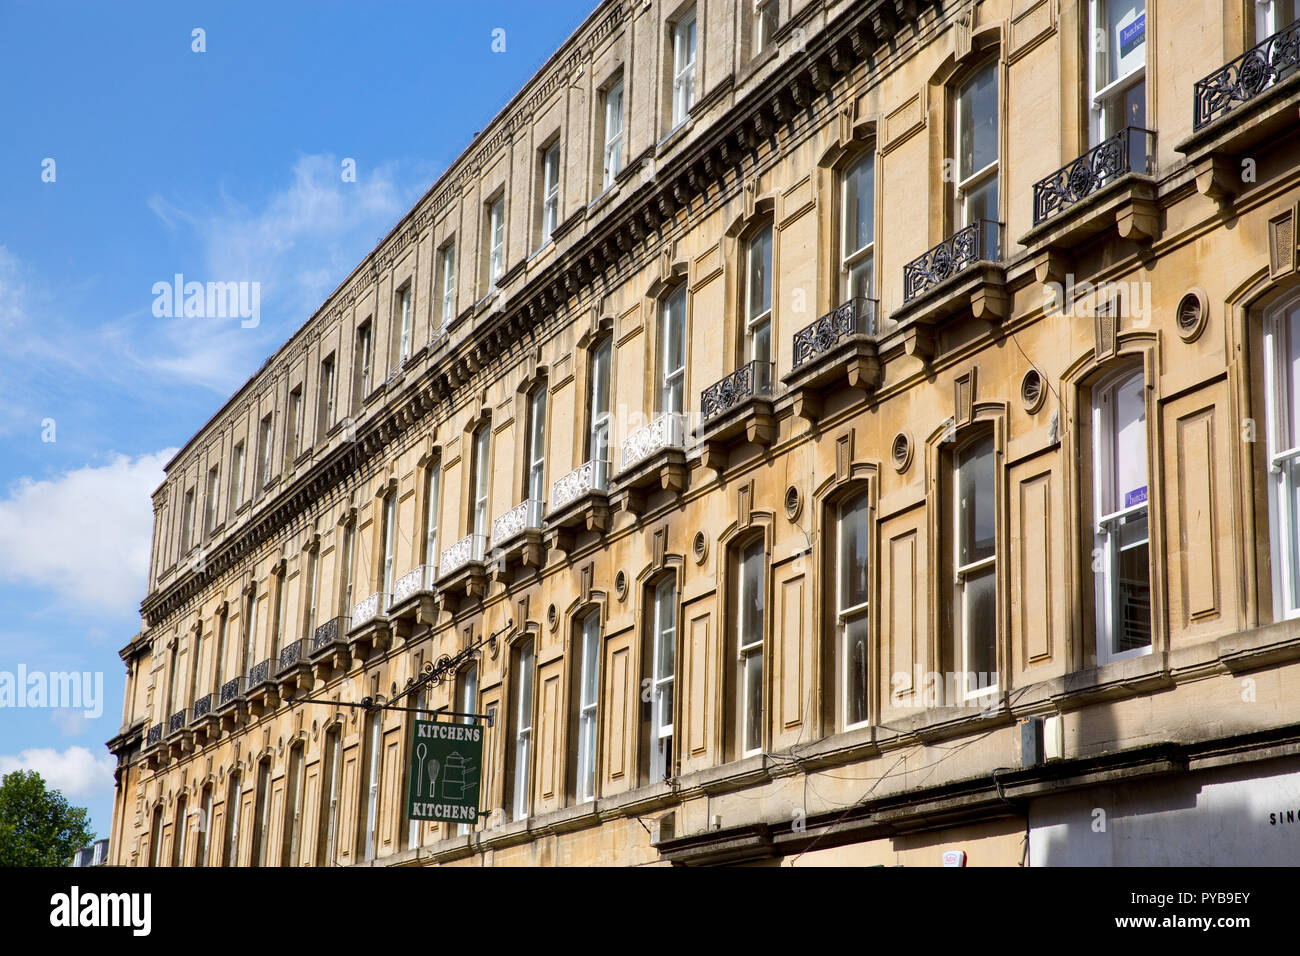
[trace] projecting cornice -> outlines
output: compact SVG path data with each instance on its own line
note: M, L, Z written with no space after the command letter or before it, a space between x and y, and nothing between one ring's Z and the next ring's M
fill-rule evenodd
M446 350L390 404L358 427L356 439L333 450L281 492L256 518L207 556L202 569L191 570L142 602L141 611L150 627L163 620L259 547L319 498L359 471L421 418L441 406L454 407L459 396L512 351L531 344L542 322L567 315L572 302L602 291L611 270L643 260L657 242L659 230L672 227L678 216L717 195L719 184L743 174L746 163L824 101L832 100L836 84L906 31L915 31L930 6L903 0L878 0L854 6L808 43L807 52L789 55L760 86L748 92L740 103L669 158L576 243L559 254L508 301L498 298L452 353ZM441 207L462 193L465 177L477 175L478 164L530 119L529 109L550 96L550 85L569 74L561 69L500 113L486 141L469 149L468 159L454 166L315 314L332 320L342 315L432 223ZM627 15L627 4L616 3L560 62L578 65L592 45L610 34Z

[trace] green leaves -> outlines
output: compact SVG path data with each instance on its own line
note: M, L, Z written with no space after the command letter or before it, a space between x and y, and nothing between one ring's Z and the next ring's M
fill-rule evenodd
M87 812L85 808L71 806L60 791L48 789L38 772L18 770L4 776L0 784L0 867L67 866L77 851L94 841L94 833L87 828Z

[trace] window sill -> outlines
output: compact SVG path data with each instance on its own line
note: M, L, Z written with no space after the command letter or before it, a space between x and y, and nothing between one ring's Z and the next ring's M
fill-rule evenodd
M655 146L655 155L658 159L668 152L684 139L693 127L693 117L689 115L669 131Z

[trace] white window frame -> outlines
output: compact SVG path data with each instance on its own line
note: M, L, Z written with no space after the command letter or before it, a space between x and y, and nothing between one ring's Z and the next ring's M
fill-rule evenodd
M206 491L204 531L204 538L208 537L216 526L217 520L220 474L220 467L219 463L212 466L209 470Z
M767 607L766 594L766 541L762 538L757 538L737 550L736 585L736 641L738 668L739 726L737 736L737 748L744 758L763 752L763 704L761 688L764 680L764 643ZM750 574L757 574L756 587L762 601L758 622L750 620L750 611L744 600L746 577ZM758 660L760 691L758 700L751 700L746 672L751 660ZM751 741L748 736L755 708L758 712L759 740ZM748 558L756 548L757 552L756 570Z
M385 498L384 507L382 583L382 601L385 608L391 600L395 568L396 532L397 516L396 510L397 496L395 492L390 494Z
M664 298L661 313L659 404L659 412L678 414L683 412L685 404L686 355L687 351L685 315L687 291L684 283L674 289ZM681 353L675 366L668 367L672 325L677 325L679 332L678 337Z
M377 830L380 788L380 762L382 743L382 721L379 712L372 715L369 730L369 755L368 781L364 838L364 858L368 863L376 858L377 850Z
M588 436L588 460L608 463L610 456L610 435L611 415L609 406L611 397L612 339L607 337L601 341L592 349L589 382L589 404L590 414ZM603 405L601 399L602 390L604 395Z
M516 703L512 801L512 816L515 821L526 819L529 813L531 741L534 680L534 642L530 639L521 645L516 656L518 672L514 677L516 684Z
M360 358L359 394L355 397L358 403L364 400L370 391L371 379L373 325L369 320L358 329L358 351Z
M579 631L580 639L579 660L577 749L576 762L577 772L576 777L577 803L587 802L595 798L597 734L600 668L600 621L598 612L592 611L582 619Z
M474 433L473 444L473 460L472 465L474 469L473 494L471 513L471 535L486 535L489 521L489 455L490 425L484 424Z
M757 56L768 48L779 26L779 0L753 0L753 9L752 56Z
M354 569L356 538L356 527L354 521L348 521L345 526L341 561L343 566L340 593L343 599L343 604L340 610L340 616L346 618L350 617L353 604L354 590Z
M304 419L305 415L302 386L291 390L289 396L289 420L291 424L291 429L288 436L289 446L286 450L286 463L290 465L295 462L302 451L302 443Z
M1266 431L1266 450L1271 552L1272 550L1274 621L1300 617L1300 548L1288 548L1286 544L1300 540L1300 510L1295 506L1297 490L1288 469L1300 469L1300 443L1292 447L1290 438L1293 434L1300 435L1300 424L1290 421L1295 389L1300 389L1300 382L1292 381L1285 367L1292 347L1300 343L1290 343L1287 323L1292 313L1300 309L1300 297L1294 296L1270 310L1264 317L1263 360L1265 377Z
M183 502L181 530L181 555L188 554L193 546L193 538L194 520L196 508L196 491L193 487L185 491Z
M853 296L853 275L856 270L865 265L868 271L867 297L871 297L874 286L874 186L875 180L874 149L868 149L845 168L840 182L841 200L841 257L840 276L842 288L842 300L847 301ZM851 226L856 226L856 215L851 216L848 204L848 186L851 174L863 165L870 166L873 185L873 197L871 213L873 219L870 239L862 247L850 248L850 238Z
M309 567L306 580L309 591L307 598L307 610L306 629L303 638L311 638L314 634L317 622L320 569L321 565L319 551L314 547L308 553L307 559Z
M1091 144L1095 146L1107 137L1106 129L1110 122L1114 103L1122 99L1124 93L1139 83L1145 84L1147 33L1145 27L1143 41L1144 53L1142 65L1119 77L1103 81L1106 47L1098 49L1097 40L1102 37L1109 44L1114 38L1109 36L1104 14L1108 0L1089 0L1088 82ZM1144 0L1142 17L1149 12Z
M489 232L488 281L489 286L495 286L503 273L504 269L504 197L500 196L490 203L488 212Z
M957 87L954 111L956 125L954 131L954 145L957 156L956 167L956 191L957 217L961 227L971 225L967 208L967 198L991 179L996 181L999 210L1002 200L1002 193L1000 181L1000 154L1001 119L1000 115L1002 98L998 74L999 60L992 59L974 71ZM961 131L964 118L963 93L986 71L992 71L996 94L995 113L995 137L998 141L998 148L994 160L983 167L965 174L961 168Z
M240 831L240 822L241 810L240 803L242 776L236 771L231 774L227 790L226 801L227 805L226 812L228 822L227 829L227 837L223 862L223 867L233 867L238 865L238 855Z
M528 411L528 454L525 498L541 501L545 500L545 445L546 405L547 391L545 385L539 385L529 394Z
M672 100L672 126L675 130L687 120L695 99L695 76L697 37L697 21L695 8L693 8L672 26L673 75Z
M609 189L622 169L623 159L623 116L624 82L621 76L604 92L605 138L603 150L602 189Z
M428 465L426 479L426 520L424 550L424 562L427 566L436 567L438 560L438 535L441 482L441 462L436 458Z
M400 312L400 325L398 359L398 364L404 366L409 358L411 350L411 287L409 283L398 292L398 305Z
M428 697L429 689L427 685L415 696L415 707L416 713L412 716L417 720L423 720L428 719ZM421 845L420 831L421 821L417 819L408 820L407 849L415 848Z
M286 609L287 599L287 568L276 575L275 643L269 656L271 660L271 669L273 674L278 665L279 654L284 647Z
M244 483L246 444L245 440L241 440L235 444L232 452L233 462L232 471L230 476L233 501L231 508L232 513L243 504L244 496Z
M560 143L557 141L546 148L542 160L542 201L541 242L538 244L543 246L549 242L558 223L560 158Z
M267 864L271 795L271 768L269 758L259 763L256 783L257 789L255 793L255 842L257 846L256 859L252 861L252 865L264 868ZM257 805L260 804L261 812L257 814Z
M1152 580L1150 570L1150 526L1149 499L1127 507L1115 502L1115 466L1114 399L1120 387L1137 378L1143 382L1144 404L1146 395L1144 369L1130 366L1108 376L1092 388L1093 518L1094 556L1100 551L1102 568L1094 576L1096 650L1098 663L1103 664L1147 655L1153 652L1154 638L1145 646L1118 652L1113 651L1118 601L1118 568L1120 553L1120 527L1126 521L1144 515L1148 521L1146 545L1148 550L1147 584L1150 592ZM1149 455L1144 441L1144 454L1147 464L1147 480L1149 489Z
M441 323L444 329L448 327L454 318L456 284L455 277L455 265L456 245L454 240L449 242L443 247L441 272L442 292Z
M655 587L653 599L653 628L652 673L653 685L651 737L651 782L658 782L668 778L673 768L674 706L677 616L676 581L670 577L662 581ZM666 660L665 646L672 649L672 660Z
M324 826L325 830L318 848L318 861L323 865L333 865L335 861L338 814L341 776L340 767L342 730L337 726L326 733L325 766L328 770L322 790L326 797Z
M996 444L990 432L967 441L954 450L952 462L952 549L953 587L955 608L956 642L959 660L959 678L957 692L961 701L984 699L995 694L999 686L999 676L996 672L992 683L982 686L970 687L970 675L979 674L971 666L969 607L965 592L966 583L969 579L986 574L992 568L995 604L998 585L996 508L997 492ZM994 448L992 484L989 503L994 510L994 553L988 557L960 565L960 535L963 510L961 499L961 456L972 447L988 440ZM995 616L994 629L994 662L997 660L998 629Z
M273 463L273 414L268 414L261 421L259 426L260 432L259 436L262 447L261 473L259 480L259 489L264 489L271 479Z
M213 679L214 693L219 693L223 683L224 659L227 649L229 614L228 609L219 613L217 640L214 648L213 667Z
M746 346L747 361L770 362L772 357L772 320L775 295L772 269L775 250L775 234L774 223L768 223L751 237L746 247L745 312ZM754 301L754 281L756 269L763 269L761 281L766 290L767 308L763 308L761 302ZM759 258L764 247L767 253L765 263ZM765 236L767 240L765 246L759 243ZM760 350L759 342L766 342L765 346Z
M322 362L322 382L321 386L323 400L322 421L318 428L318 432L322 435L329 430L334 420L336 397L336 361L333 353Z
M258 596L255 589L250 592L248 600L245 641L245 660L244 675L246 676L258 662L256 658L256 635Z
M477 662L470 662L460 673L457 695L458 709L465 715L476 714L478 710L478 700L479 670ZM460 822L457 826L457 835L467 835L472 831L473 824ZM476 722L475 718L471 716L461 716L461 723L472 724Z
M291 747L285 787L287 805L285 815L285 823L291 830L284 841L288 859L287 866L298 866L299 862L301 828L306 779L305 766L305 746Z
M857 720L851 720L852 660L849 636L849 624L858 623L867 629L868 654L870 645L870 599L854 605L847 605L844 585L845 529L846 519L852 507L861 501L868 540L871 532L871 507L867 489L863 487L855 491L838 504L836 510L836 622L839 639L841 664L840 673L842 722L845 730L867 725L870 721L869 673L863 675L863 692L867 699L862 717ZM868 575L870 575L870 565L868 556Z
M208 837L212 816L213 792L210 785L202 791L200 801L201 825L196 838L195 867L204 867L208 866L208 858L211 852L211 842Z

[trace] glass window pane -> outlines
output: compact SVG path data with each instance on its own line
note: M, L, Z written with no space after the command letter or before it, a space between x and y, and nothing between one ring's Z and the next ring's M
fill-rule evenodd
M839 538L840 608L845 609L868 603L868 499L864 492L843 506L841 513Z
M869 152L847 171L844 186L844 253L845 257L873 242L874 176L874 156Z
M998 179L994 174L966 193L963 209L966 225L983 220L996 223L999 219L998 208ZM984 251L984 258L992 258L996 247L996 232L990 232L982 238L989 240Z
M1279 343L1280 360L1283 364L1282 383L1286 395L1285 410L1288 419L1279 450L1286 450L1300 445L1300 307L1296 307L1279 322L1285 332L1284 341Z
M739 614L741 645L747 645L761 642L763 634L763 621L764 597L762 584L764 547L760 539L747 548L743 554L741 575L742 579Z
M997 102L997 77L995 63L990 63L973 76L962 88L959 97L960 124L959 135L960 165L959 174L963 180L998 159Z
M976 674L971 683L971 688L987 686L995 682L996 662L996 596L995 589L996 575L993 567L966 578L963 588L964 618L966 649L965 669Z
M1147 501L1147 476L1144 377L1139 373L1118 384L1113 391L1114 474L1112 478L1116 496L1109 509L1115 511Z
M744 727L744 750L749 751L757 749L762 745L762 652L753 652L746 657L743 664L743 674L746 708Z
M1145 65L1145 0L1104 0L1105 11L1104 36L1102 42L1106 45L1103 52L1104 74L1101 85L1117 80Z
M749 318L753 319L771 310L771 300L772 228L768 226L751 240L749 251Z
M873 266L872 256L868 255L855 263L850 269L848 294L848 298L871 298Z
M1114 629L1113 654L1151 645L1151 626L1148 516L1144 512L1127 517L1121 524L1118 531L1118 565L1116 579L1116 619Z
M990 436L968 446L960 453L958 463L958 521L957 536L959 565L963 566L993 556L995 539L993 440Z
M867 703L868 619L867 614L860 614L845 623L845 671L847 712L845 716L847 724L855 724L866 720L868 715Z

